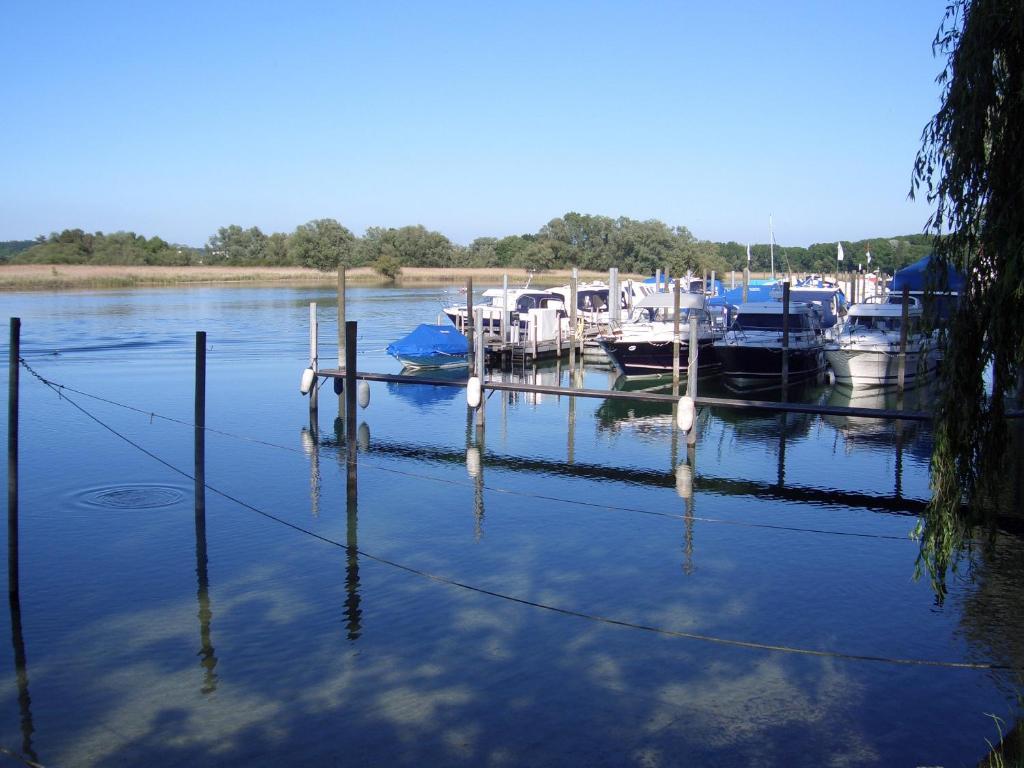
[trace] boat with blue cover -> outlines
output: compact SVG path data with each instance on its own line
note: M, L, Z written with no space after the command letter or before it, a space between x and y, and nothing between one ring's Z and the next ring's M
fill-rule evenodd
M467 338L452 325L421 324L406 336L388 345L386 351L406 366L414 368L446 368L463 367L468 365L468 356L469 346Z

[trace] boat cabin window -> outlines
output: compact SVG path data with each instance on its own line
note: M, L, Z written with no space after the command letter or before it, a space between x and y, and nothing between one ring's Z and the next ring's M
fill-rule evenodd
M584 291L577 294L577 308L585 311L594 312L606 311L608 307L608 299L607 292L589 291Z
M638 322L673 322L674 312L673 307L649 307L639 309L637 316ZM705 310L694 308L680 308L680 324L688 324L691 313L697 317L698 323L710 323L710 318L708 314Z
M902 319L899 317L876 317L856 316L849 319L851 329L859 331L869 330L892 331L899 332L902 324ZM912 334L917 331L917 318L912 318L910 323L909 330Z
M737 316L732 326L734 330L746 330L783 331L783 314L749 314L745 313ZM791 331L810 330L811 324L808 315L801 313L797 314L789 313L789 327Z

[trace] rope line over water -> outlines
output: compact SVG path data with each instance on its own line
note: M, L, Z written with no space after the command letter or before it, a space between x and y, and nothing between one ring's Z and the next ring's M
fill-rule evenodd
M348 551L353 551L365 559L441 584L525 606L606 625L641 631L662 636L698 641L718 645L812 657L896 665L970 670L1024 672L1024 668L1003 664L893 657L816 649L744 640L664 628L586 612L499 592L426 571L356 548L303 527L257 507L229 493L204 483L206 489L239 506L274 522L334 547ZM101 427L175 473L196 482L196 477L177 467L104 422L72 399L62 394L58 387L29 369L31 373L66 402Z
M913 540L911 533L905 536L792 526L680 514L534 493L484 484L482 490L494 493L614 512L631 513L676 520L680 520L747 528L906 542ZM57 390L59 395L66 399L62 392L70 392L149 417L151 423L155 418L194 429L196 425L185 420L163 415L86 392L46 379L22 359L21 362L28 372L49 388ZM475 490L475 486L468 482L411 472L381 465L372 461L362 466L372 469L424 481ZM303 455L304 450L204 426L204 431L226 437Z

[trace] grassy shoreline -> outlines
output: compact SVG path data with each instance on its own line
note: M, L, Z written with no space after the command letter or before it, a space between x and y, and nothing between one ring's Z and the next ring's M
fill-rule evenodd
M202 284L265 284L280 283L313 284L336 283L336 273L296 267L182 267L48 264L0 264L0 291L31 291L160 287ZM520 286L529 278L529 273L522 269L486 268L407 268L394 283L400 286L462 284L471 276L476 286L499 284L507 273L511 285ZM392 282L369 267L346 270L346 282L355 285L386 285ZM533 281L540 285L555 285L568 283L571 270L553 270L533 275ZM580 271L580 280L607 279L607 273Z

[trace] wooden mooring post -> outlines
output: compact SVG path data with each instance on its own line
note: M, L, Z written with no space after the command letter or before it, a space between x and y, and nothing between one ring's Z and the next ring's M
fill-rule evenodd
M8 456L7 471L8 491L7 500L8 522L8 587L9 595L16 598L19 593L19 556L18 467L20 363L20 318L12 317L10 321L8 417Z
M206 332L197 330L195 338L195 379L194 402L194 459L195 509L197 538L201 527L205 530L205 457L206 381L206 355L207 347Z
M309 306L310 320L309 318L310 334L310 366L314 373L313 385L309 394L310 399L309 404L311 414L317 410L318 404L318 382L317 378L318 368L318 331L317 306L316 302L311 302Z
M903 393L905 386L906 365L909 317L909 286L904 286L902 292L902 305L899 354L898 363L898 392Z
M790 283L787 281L783 283L782 311L783 309L782 324L782 343L781 380L782 386L784 393L788 386L789 380L789 341L790 319L789 313L790 307Z
M569 332L570 336L569 359L570 372L575 370L576 352L577 312L578 268L573 267L570 282Z
M356 383L357 335L357 321L345 321L345 377L344 382L346 440L348 444L354 444L356 433L356 427L357 387Z
M345 333L346 311L346 277L344 265L339 265L337 279L337 303L338 309L337 318L338 364L339 369L344 366L345 358ZM338 396L338 417L342 416L344 412L344 395L340 388L336 386L335 391Z
M462 330L468 341L468 350L469 358L472 362L474 355L475 334L474 329L475 323L473 297L473 281L472 277L467 277L466 288L466 316Z
M698 371L699 360L698 355L698 331L697 318L696 314L690 314L689 321L688 362L687 379L687 395L696 402L697 395ZM694 414L694 424L687 434L687 444L695 444L697 437L697 425L696 414Z
M475 323L477 336L476 357L475 374L482 383L485 377L486 365L486 349L483 318L485 309L480 308L476 310L478 316ZM481 386L481 394L480 403L477 409L477 419L476 426L479 433L485 426L486 396Z
M673 293L673 329L672 386L672 394L677 397L679 393L680 379L680 353L681 341L680 337L681 309L681 281L677 280Z

